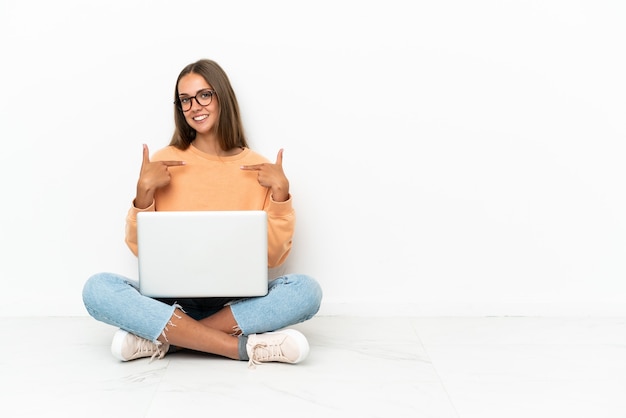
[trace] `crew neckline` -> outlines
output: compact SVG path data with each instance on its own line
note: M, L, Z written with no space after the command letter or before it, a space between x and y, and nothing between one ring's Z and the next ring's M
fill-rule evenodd
M204 152L200 150L192 144L189 146L190 151L204 159L216 161L235 161L243 158L250 152L250 148L244 147L243 150L239 154L228 156L222 156L212 155Z

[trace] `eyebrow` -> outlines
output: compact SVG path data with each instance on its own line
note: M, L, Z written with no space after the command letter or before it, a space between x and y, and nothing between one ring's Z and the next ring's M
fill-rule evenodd
M203 88L197 91L195 94L196 95L201 92L203 91L212 90L210 91L214 90L210 87L206 87L208 88ZM193 96L187 93L180 93L179 91L179 97L188 96L188 97L192 97Z

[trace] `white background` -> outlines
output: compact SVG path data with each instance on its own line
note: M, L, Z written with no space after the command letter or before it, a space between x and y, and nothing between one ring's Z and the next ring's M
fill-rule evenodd
M626 199L624 191L626 142L626 4L621 0L454 1L142 1L0 0L0 123L2 143L0 224L2 300L0 315L86 315L81 298L82 284L94 272L111 271L136 277L136 261L123 242L125 214L133 198L144 142L154 151L168 144L173 128L172 100L176 76L185 65L201 58L213 58L228 72L239 99L251 146L272 160L281 146L298 216L295 247L284 271L308 273L320 280L326 296L320 313L370 315L626 315Z

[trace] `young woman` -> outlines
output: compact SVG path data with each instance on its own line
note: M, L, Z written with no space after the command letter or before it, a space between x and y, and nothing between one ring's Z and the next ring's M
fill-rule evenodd
M145 144L136 194L126 218L126 242L132 252L137 255L137 214L142 211L211 210L265 210L268 216L268 268L274 268L284 263L291 249L295 220L288 180L282 168L283 150L279 151L274 164L248 147L241 120L238 103L226 73L215 61L200 60L185 67L178 76L175 89L175 129L170 145L160 150L151 158ZM233 298L161 299L140 295L135 281L113 273L99 273L89 278L83 289L83 300L88 313L96 319L119 328L113 339L111 348L113 355L124 361L145 357L160 358L176 348L185 348L240 360L247 360L252 365L268 361L299 363L309 352L308 342L302 333L285 327L311 319L318 312L323 292L315 279L305 275L289 274L271 280L267 296L241 299Z

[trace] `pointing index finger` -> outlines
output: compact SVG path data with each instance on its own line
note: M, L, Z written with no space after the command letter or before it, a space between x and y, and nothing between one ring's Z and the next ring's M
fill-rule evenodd
M163 161L157 161L160 163L168 167L173 166L179 166L184 165L187 163L185 161L179 160L167 160ZM144 166L150 163L150 159L148 146L145 144L143 144L143 155L142 166Z
M184 161L170 160L168 161L159 161L163 164L169 167L172 166L179 166L184 165L187 163Z
M253 165L242 165L240 168L240 169L245 170L252 170L250 171L258 170L256 171L260 170L263 165L264 164L257 164Z

